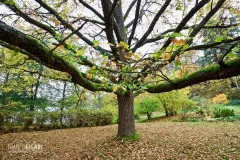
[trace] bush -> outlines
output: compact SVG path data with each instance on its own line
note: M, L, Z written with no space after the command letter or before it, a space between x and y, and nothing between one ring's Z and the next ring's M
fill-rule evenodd
M113 114L110 112L98 110L98 111L81 110L81 111L70 110L68 111L61 112L57 111L47 112L26 112L18 113L14 112L7 114L4 115L4 117L9 119L9 121L4 121L2 125L0 126L9 126L8 127L8 129L1 128L5 130L11 131L17 127L15 126L23 126L25 130L26 129L34 129L32 130L38 129L36 130L42 129L40 130L47 129L56 129L64 127L64 128L69 127L85 127L98 126L102 126L112 124L113 120ZM61 125L60 123L61 113L63 113L63 124ZM28 124L29 121L33 122L32 124Z
M212 101L214 104L227 104L229 102L226 95L224 94L217 94L219 95L215 95L217 96L213 98Z
M237 116L229 116L225 117L215 118L219 121L228 122L240 121L240 116L239 115Z
M240 89L238 88L232 88L231 90L227 92L227 95L228 99L240 99Z
M201 115L205 115L205 113L208 117L210 114L210 108L211 102L210 100L203 97L198 96L194 96L193 98L192 96L192 99L195 103L196 101L197 109L196 113Z
M201 119L192 117L193 118L189 118L185 121L190 122L198 122L203 121Z
M111 112L101 111L94 111L83 110L79 111L71 111L66 114L66 119L67 125L69 125L71 127L85 127L98 126L102 126L112 124L113 120L113 115Z
M234 116L235 116L233 108L232 110L230 109L215 109L213 113L215 118L223 117Z
M49 119L49 117L48 112L42 112L38 113L37 111L36 116L36 125L41 126L39 127L43 127L43 123L44 125Z

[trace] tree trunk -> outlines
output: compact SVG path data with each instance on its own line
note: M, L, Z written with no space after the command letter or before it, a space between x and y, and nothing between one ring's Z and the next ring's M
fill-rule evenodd
M124 95L117 95L118 105L119 111L119 115L118 132L118 136L122 136L120 137L126 136L130 136L134 134L135 133L135 129L134 112L134 98L133 93L134 92L130 91Z
M235 83L237 88L239 88L238 79L237 75L234 79L235 79Z
M147 117L149 121L151 119L151 115L148 111L147 113Z
M2 94L2 109L6 103L6 94L4 91ZM6 86L9 80L9 74L7 71L4 82L3 87L7 87Z
M67 84L67 83L68 82L64 81L63 91L62 96L62 102L60 108L60 113L61 111L60 118L60 124L62 127L63 123L63 110L65 106L64 102L65 103L66 90Z
M168 117L169 115L168 108L167 110L167 105L165 104L164 103L163 107L165 111L165 116Z
M30 100L31 100L33 104L31 104L30 109L29 107L30 115L28 116L32 117L30 119L26 120L25 124L25 128L28 129L28 127L32 125L33 123L34 118L34 114L31 113L35 110L35 104L33 102L34 101L36 101L37 97L38 91L40 84L41 75L39 74L36 80L37 80L35 85L36 86L32 86L32 94L30 98ZM43 70L41 66L40 71L40 73L42 73L42 69ZM34 88L35 87L35 90Z

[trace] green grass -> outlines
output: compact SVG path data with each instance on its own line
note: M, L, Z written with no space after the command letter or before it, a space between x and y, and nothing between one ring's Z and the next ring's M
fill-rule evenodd
M127 136L123 137L123 140L128 141L139 141L139 140L141 137L139 133L135 132L133 135L129 136Z

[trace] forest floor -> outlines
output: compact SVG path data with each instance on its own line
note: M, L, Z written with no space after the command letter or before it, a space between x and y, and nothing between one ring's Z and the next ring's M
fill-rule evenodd
M208 122L177 122L155 121L156 122L144 123L137 123L136 126L138 133L140 133L141 137L140 141L130 141L120 140L116 138L117 129L117 125L106 126L102 127L80 128L65 129L57 130L11 133L0 135L0 160L29 159L48 159L55 160L60 159L64 160L77 159L148 159L203 159L240 159L240 123L220 122L216 122L212 123Z

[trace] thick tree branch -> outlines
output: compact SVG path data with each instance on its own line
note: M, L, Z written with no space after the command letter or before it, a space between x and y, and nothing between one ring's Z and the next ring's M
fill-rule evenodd
M148 39L147 38L144 42L140 47L144 45L144 44L151 43L158 41L165 38L165 35L171 32L174 32L175 28L174 29L170 29L163 32L159 34L159 36L152 38ZM236 27L240 25L240 23L235 24L224 25L220 26L222 25L208 26L203 26L202 29L225 29L233 27ZM192 28L194 28L198 25L194 25L190 26L187 26L182 29L182 30L186 30Z
M124 15L124 22L126 20L130 12L137 1L138 0L133 0L129 6L125 14Z
M198 25L194 29L190 34L190 37L194 38L197 34L202 28L209 20L221 7L226 0L219 0L215 7L212 9L210 11ZM174 52L170 58L166 61L165 61L158 66L161 68L164 66L165 66L171 62L174 61L175 57L179 55L183 50L182 51L182 47L181 47L176 51ZM187 14L184 19L180 23L174 32L178 33L179 32L183 29L186 24L190 19L193 15L191 15ZM195 14L199 9L204 6L207 2L203 2L203 0L202 1L198 3L198 5L193 8L189 13L193 12ZM164 44L161 49L162 50L163 50L170 45L171 41L171 38L169 38ZM151 67L150 65L146 65L142 70L144 72ZM187 44L191 45L193 41L191 38L187 43ZM153 59L152 62L157 61ZM200 8L199 7L200 4Z
M53 9L41 0L34 0L36 1L44 8L48 11L49 11L49 13L54 15L61 23L63 25L67 28L71 30L73 33L76 29L66 21ZM99 51L100 51L101 54L105 54L107 51L102 48L98 46L96 47L92 41L87 38L82 34L78 31L77 33L76 31L76 35L89 45L95 47L93 48Z
M190 34L189 37L194 38L199 32L202 28L210 19L221 7L226 0L219 0L218 2L203 19L193 30ZM161 67L162 67L168 64L169 63L170 63L177 57L175 56L179 56L179 55L182 51L182 47L180 47L177 51L173 52L173 53L170 59L164 62ZM190 45L192 44L193 40L194 39L191 39L187 41L187 44Z
M134 53L139 47L139 46L143 45L142 44L151 33L155 26L158 20L163 13L169 5L171 1L172 0L166 0L162 7L161 8L155 16L152 21L149 27L142 37L137 43L132 50L133 50Z
M179 24L177 27L174 31L174 32L179 33L186 25L188 21L189 23L189 21L201 8L207 4L210 0L201 0L196 6L192 8L189 12L183 19ZM169 46L171 42L171 38L169 38L164 44L161 49L161 50L164 49Z
M215 42L206 44L193 46L186 49L185 51L197 50L201 50L215 47L216 46L223 44L232 43L230 42L240 41L240 36L238 37L234 37L236 38L223 40L220 42Z
M114 26L114 30L118 40L118 42L122 41L126 42L127 40L126 33L125 35L124 23L124 19L122 11L122 5L121 0L114 0L117 1L117 6L115 8L114 13L114 19L115 17ZM113 5L115 4L113 4L112 7L114 7Z
M226 0L219 0L217 4L216 3L215 7L210 10L210 11L204 18L200 23L200 24L197 25L194 29L189 36L190 37L195 37L205 24L209 21L212 16L214 16L214 15L221 7Z
M102 20L104 21L104 17L95 9L85 2L83 1L85 0L79 0L80 3L84 6L90 10Z
M205 68L198 71L189 75L186 77L185 78L172 80L172 83L166 83L155 85L149 85L145 86L149 89L146 89L147 92L154 93L158 93L167 92L172 90L184 88L188 86L196 84L210 80L224 79L239 75L240 73L240 58L237 58L237 59L229 61L225 63L225 67L223 69L219 64Z
M135 13L135 18L133 22L132 31L129 37L128 42L129 46L131 46L131 42L135 33L135 32L137 25L139 17L139 13L141 4L141 0L138 0Z
M72 81L80 85L89 90L94 91L101 91L112 92L112 87L105 85L101 84L93 83L84 77L82 73L74 66L71 63L67 62L59 56L57 54L53 54L53 56L49 60L50 54L50 50L45 47L38 41L37 40L30 37L15 29L0 21L0 40L1 40L14 46L16 46L21 49L24 50L33 57L45 65L47 64L48 67L57 70L68 73L72 77Z

